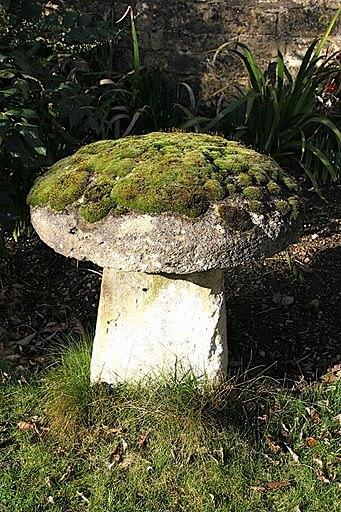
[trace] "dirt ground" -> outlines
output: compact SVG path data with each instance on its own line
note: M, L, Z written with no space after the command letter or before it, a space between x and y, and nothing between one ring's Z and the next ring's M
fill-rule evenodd
M296 380L303 377L308 381L316 378L341 361L341 187L334 186L332 190L324 191L328 202L323 201L312 191L305 192L306 212L301 238L290 249L251 267L237 270L226 275L226 283L228 318L229 361L232 372L240 372L248 368L255 368L279 379ZM0 358L10 361L19 366L36 368L47 363L53 348L69 335L78 336L89 330L94 332L102 271L90 263L73 261L55 253L40 241L36 234L26 237L22 237L18 243L8 239L8 258L0 261Z

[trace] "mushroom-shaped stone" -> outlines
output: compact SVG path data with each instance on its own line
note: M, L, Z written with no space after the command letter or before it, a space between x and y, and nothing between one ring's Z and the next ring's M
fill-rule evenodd
M195 375L215 378L225 371L227 365L226 322L223 269L230 269L276 253L293 241L298 229L299 202L296 183L269 157L218 136L173 132L133 136L118 140L102 141L85 146L73 155L58 162L43 176L36 181L29 195L32 223L42 240L59 253L82 260L90 260L104 268L98 316L91 368L92 381L114 382L138 378L158 372L182 373L191 370Z

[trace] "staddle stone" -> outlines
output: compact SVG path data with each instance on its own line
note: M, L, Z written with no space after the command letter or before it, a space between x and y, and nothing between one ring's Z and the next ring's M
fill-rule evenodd
M112 383L128 380L134 381L150 375L174 373L180 376L190 371L198 377L205 376L211 379L218 377L226 370L227 363L226 328L226 316L224 294L224 278L221 270L185 275L164 275L117 271L113 269L104 269L101 294L91 368L91 380Z
M296 239L299 230L301 207L298 184L271 157L261 154L236 142L212 135L175 132L126 137L119 140L101 141L85 146L72 155L54 164L50 170L36 181L29 196L32 223L42 240L59 253L81 260L89 260L104 268L101 294L91 367L91 380L113 383L161 374L183 374L189 371L213 380L224 373L227 365L226 322L223 270L236 268L279 252Z

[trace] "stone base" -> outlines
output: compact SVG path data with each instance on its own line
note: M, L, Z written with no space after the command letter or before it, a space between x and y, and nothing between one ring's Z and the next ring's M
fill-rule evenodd
M124 381L135 381L147 376L155 377L159 374L165 375L170 374L180 376L190 371L198 377L213 379L222 375L227 370L226 317L223 272L219 270L185 275L164 275L117 271L108 268L104 270L91 367L91 382L117 383Z

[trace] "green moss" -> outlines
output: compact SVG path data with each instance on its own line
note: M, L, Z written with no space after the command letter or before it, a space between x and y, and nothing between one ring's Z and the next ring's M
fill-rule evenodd
M210 179L205 182L205 183L203 187L210 201L214 202L215 201L223 199L225 194L224 189L217 179Z
M132 210L141 211L145 213L161 213L165 211L170 211L195 217L207 210L213 190L205 190L204 185L209 180L210 168L206 166L202 167L198 155L194 155L192 159L187 156L187 164L184 168L184 163L180 158L176 160L172 159L172 165L169 165L169 156L164 156L151 167L148 162L144 162L135 167L134 173L116 182L112 187L111 197L118 205Z
M252 185L252 178L249 174L242 172L244 173L239 174L237 178L237 183L240 187L245 188L243 187L248 187Z
M224 158L218 158L214 160L214 165L221 170L226 172L230 174L232 173L234 174L246 171L247 172L249 168L248 163L241 158L238 158L238 155L231 154Z
M83 147L73 155L55 164L46 175L36 181L28 199L30 206L47 205L54 210L61 211L71 205L79 210L81 216L88 222L95 222L103 218L111 211L121 214L130 211L154 214L165 212L171 212L193 217L197 217L205 213L212 202L220 201L229 195L237 193L242 194L245 208L257 212L263 211L267 202L272 202L271 194L280 193L281 189L279 182L285 185L282 192L284 200L293 195L291 190L295 183L278 166L271 158L262 155L233 141L229 141L221 137L203 134L174 132L170 133L152 133L147 135L126 137L118 140L100 141ZM293 202L291 209L294 216L297 209Z
M110 196L111 186L109 185L105 186L97 185L85 191L84 196L84 202L80 208L80 215L88 222L92 223L102 219L108 214L110 210L116 206L116 205Z
M262 166L257 164L252 167L251 173L250 173L255 183L259 185L263 185L267 183L269 181L269 177L267 171L261 167Z
M281 193L281 188L275 181L271 180L270 180L267 185L267 190L268 190L270 194L276 195L280 195Z
M289 203L286 200L280 199L274 201L275 205L275 206L278 211L283 215L287 215L289 213L290 209Z
M84 146L78 150L76 154L80 156L86 156L97 155L100 153L106 152L115 147L116 141L112 140L103 140Z
M37 180L33 189L29 196L29 202L31 206L35 206L43 204L48 204L53 209L57 211L62 211L68 205L73 203L80 198L86 185L88 177L87 171L82 168L74 168L70 166L63 169L52 170L46 175Z
M263 196L262 189L258 187L252 186L250 186L243 189L243 193L244 197L250 201L255 200L261 200Z
M264 204L260 201L256 200L253 200L249 201L249 208L252 212L260 214L261 213L264 211Z
M290 217L292 220L296 220L298 217L300 213L300 202L298 196L293 196L288 198L288 202L290 206L291 211L290 213Z
M226 186L227 191L229 195L233 195L232 194L236 193L237 188L234 184L230 183L227 183Z
M298 192L299 190L299 186L291 177L284 175L281 176L283 182L287 188L290 192Z
M93 157L89 160L88 164L91 169L98 175L98 179L117 177L117 176L122 177L128 174L132 170L134 165L132 160L128 158L116 159L112 159L110 154L104 157L100 154Z

